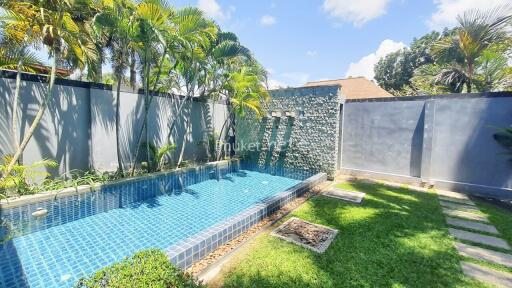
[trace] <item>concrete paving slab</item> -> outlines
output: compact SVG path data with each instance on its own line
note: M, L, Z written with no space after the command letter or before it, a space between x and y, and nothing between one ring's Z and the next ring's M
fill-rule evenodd
M485 224L478 222L464 220L450 217L446 217L446 220L447 224L454 226L470 229L493 234L499 234L499 233L495 227L491 225Z
M440 200L442 201L439 201L441 206L457 210L476 211L481 211L475 206L468 205L462 204L454 203L446 201Z
M456 241L455 246L458 251L460 255L496 264L501 265L512 268L512 255L510 254L495 251L474 246L465 244Z
M461 199L449 197L444 196L440 195L437 197L441 200L446 201L453 202L461 204L471 205L474 206L475 204L471 200L467 199Z
M464 211L451 209L447 208L442 208L442 212L446 215L453 217L463 218L466 219L484 222L488 223L489 221L485 216L478 214Z
M332 197L338 199L355 203L361 203L365 197L365 193L361 192L350 191L337 188L332 188L327 190L323 193L325 196Z
M476 279L482 282L494 285L498 287L512 287L512 274L496 270L479 265L467 262L461 262L461 266L464 274L469 277Z
M506 241L500 238L480 234L466 231L453 228L449 228L449 233L454 237L460 240L464 240L489 246L494 247L510 250L510 247Z
M438 195L453 198L458 199L469 200L468 196L464 194L456 192L449 191L443 190L436 190L436 191Z

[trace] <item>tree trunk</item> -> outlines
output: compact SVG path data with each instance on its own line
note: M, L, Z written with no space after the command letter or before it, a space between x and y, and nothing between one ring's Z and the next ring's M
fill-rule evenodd
M123 167L121 155L120 144L120 95L121 81L122 75L117 75L121 77L118 77L116 102L115 126L116 140L116 147L118 166L118 171L120 175L123 175Z
M472 87L473 69L474 69L473 65L473 61L468 61L468 74L467 89L467 93L471 93L472 91Z
M148 128L147 127L147 112L148 112L145 108L142 126L136 141L137 143L136 149L135 156L132 160L135 162L138 157L141 144L142 136L143 132L148 130L143 130ZM153 92L157 88L157 84L159 81L165 55L166 55L167 49L165 49L160 62L157 72L157 77L153 88ZM133 163L130 175L133 176L135 171L135 163L134 163ZM148 106L150 106L152 102L154 96L152 95L151 95L148 102ZM144 83L146 83L146 78L147 80L147 87L149 87L149 76L144 79ZM146 95L146 90L149 90L147 89L143 89L145 90L145 94L143 95ZM148 146L149 146L149 143L146 139L146 141ZM148 147L147 147L148 151L148 155L149 153L149 147ZM148 69L148 76L149 74L149 67ZM146 133L146 138L147 140L147 131ZM145 105L146 103L146 97L145 99ZM149 162L149 157L148 160Z
M182 145L179 158L177 164L176 168L179 168L181 163L183 159L185 148L188 141L189 132L190 130L190 126L191 122L190 119L187 119L186 124L186 130L183 138Z
M223 133L226 126L232 117L233 112L231 111L230 111L224 122L219 135L217 142L218 143L220 144L223 138ZM219 145L221 146L217 149L217 161L219 161L222 155L223 149L223 145Z
M18 148L19 144L19 136L17 119L18 117L17 113L18 111L19 100L21 81L21 76L22 72L21 70L23 63L23 59L21 56L18 62L17 70L15 91L13 100L12 113L12 132L13 148L15 152ZM21 155L20 158L21 160Z
M130 60L131 58L130 65L130 85L134 90L136 87L136 60L135 53L136 52L132 51L130 53Z
M54 51L53 56L51 70L47 95L43 98L40 109L38 111L33 121L21 143L2 176L2 179L6 177L11 173L14 166L21 156L33 135L39 124L46 110L49 100L52 96L54 87L56 72L57 61L58 53Z
M146 159L148 167L148 173L150 169L150 149L148 129L147 121L148 117L149 109L149 79L150 75L149 70L150 72L148 57L147 52L146 50L145 57L146 66L145 73L145 80L144 78L145 83L144 94L145 94L144 98L145 108L144 117L143 122L144 120L145 126L144 124L145 129L146 153Z

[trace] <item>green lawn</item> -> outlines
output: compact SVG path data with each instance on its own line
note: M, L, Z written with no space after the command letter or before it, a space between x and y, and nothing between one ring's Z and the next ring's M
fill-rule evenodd
M311 199L290 215L338 229L339 233L325 254L317 254L301 247L272 237L267 233L258 236L228 267L219 280L227 287L483 287L483 285L464 277L459 266L459 257L448 234L440 207L434 194L411 191L405 188L392 188L384 185L353 182L338 185L342 188L367 192L363 205L350 204L321 196Z

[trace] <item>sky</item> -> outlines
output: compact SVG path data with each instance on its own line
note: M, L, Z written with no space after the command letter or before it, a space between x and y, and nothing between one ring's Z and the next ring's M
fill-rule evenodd
M441 30L445 27L452 27L456 25L456 16L469 9L478 9L485 10L512 0L167 0L176 7L197 6L218 23L223 30L236 33L242 44L250 49L258 60L269 72L269 84L271 88L294 86L300 86L309 81L362 76L373 80L373 67L383 56L408 46L415 37L419 37L433 30ZM107 72L112 69L105 67Z
M260 0L256 1L242 0L176 0L170 2L176 6L198 6L209 16L216 20L222 29L236 33L242 43L252 51L257 59L270 72L269 83L273 87L299 86L308 81L344 78L351 76L364 76L369 79L374 79L373 66L378 60L386 55L409 45L415 37L419 37L433 30L440 30L444 27L452 27L456 25L456 16L468 9L485 9L505 2L498 0Z

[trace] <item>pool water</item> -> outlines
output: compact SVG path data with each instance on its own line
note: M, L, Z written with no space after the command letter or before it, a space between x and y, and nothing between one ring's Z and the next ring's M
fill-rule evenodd
M18 236L0 245L0 287L72 287L77 280L92 273L105 266L117 262L141 249L154 248L166 249L172 245L237 214L260 202L301 182L300 180L247 170L239 170L226 174L219 179L210 179L187 186L178 193L164 193L151 198L126 204L114 209L110 209L74 220L46 226ZM150 185L148 191L155 189L159 185Z

